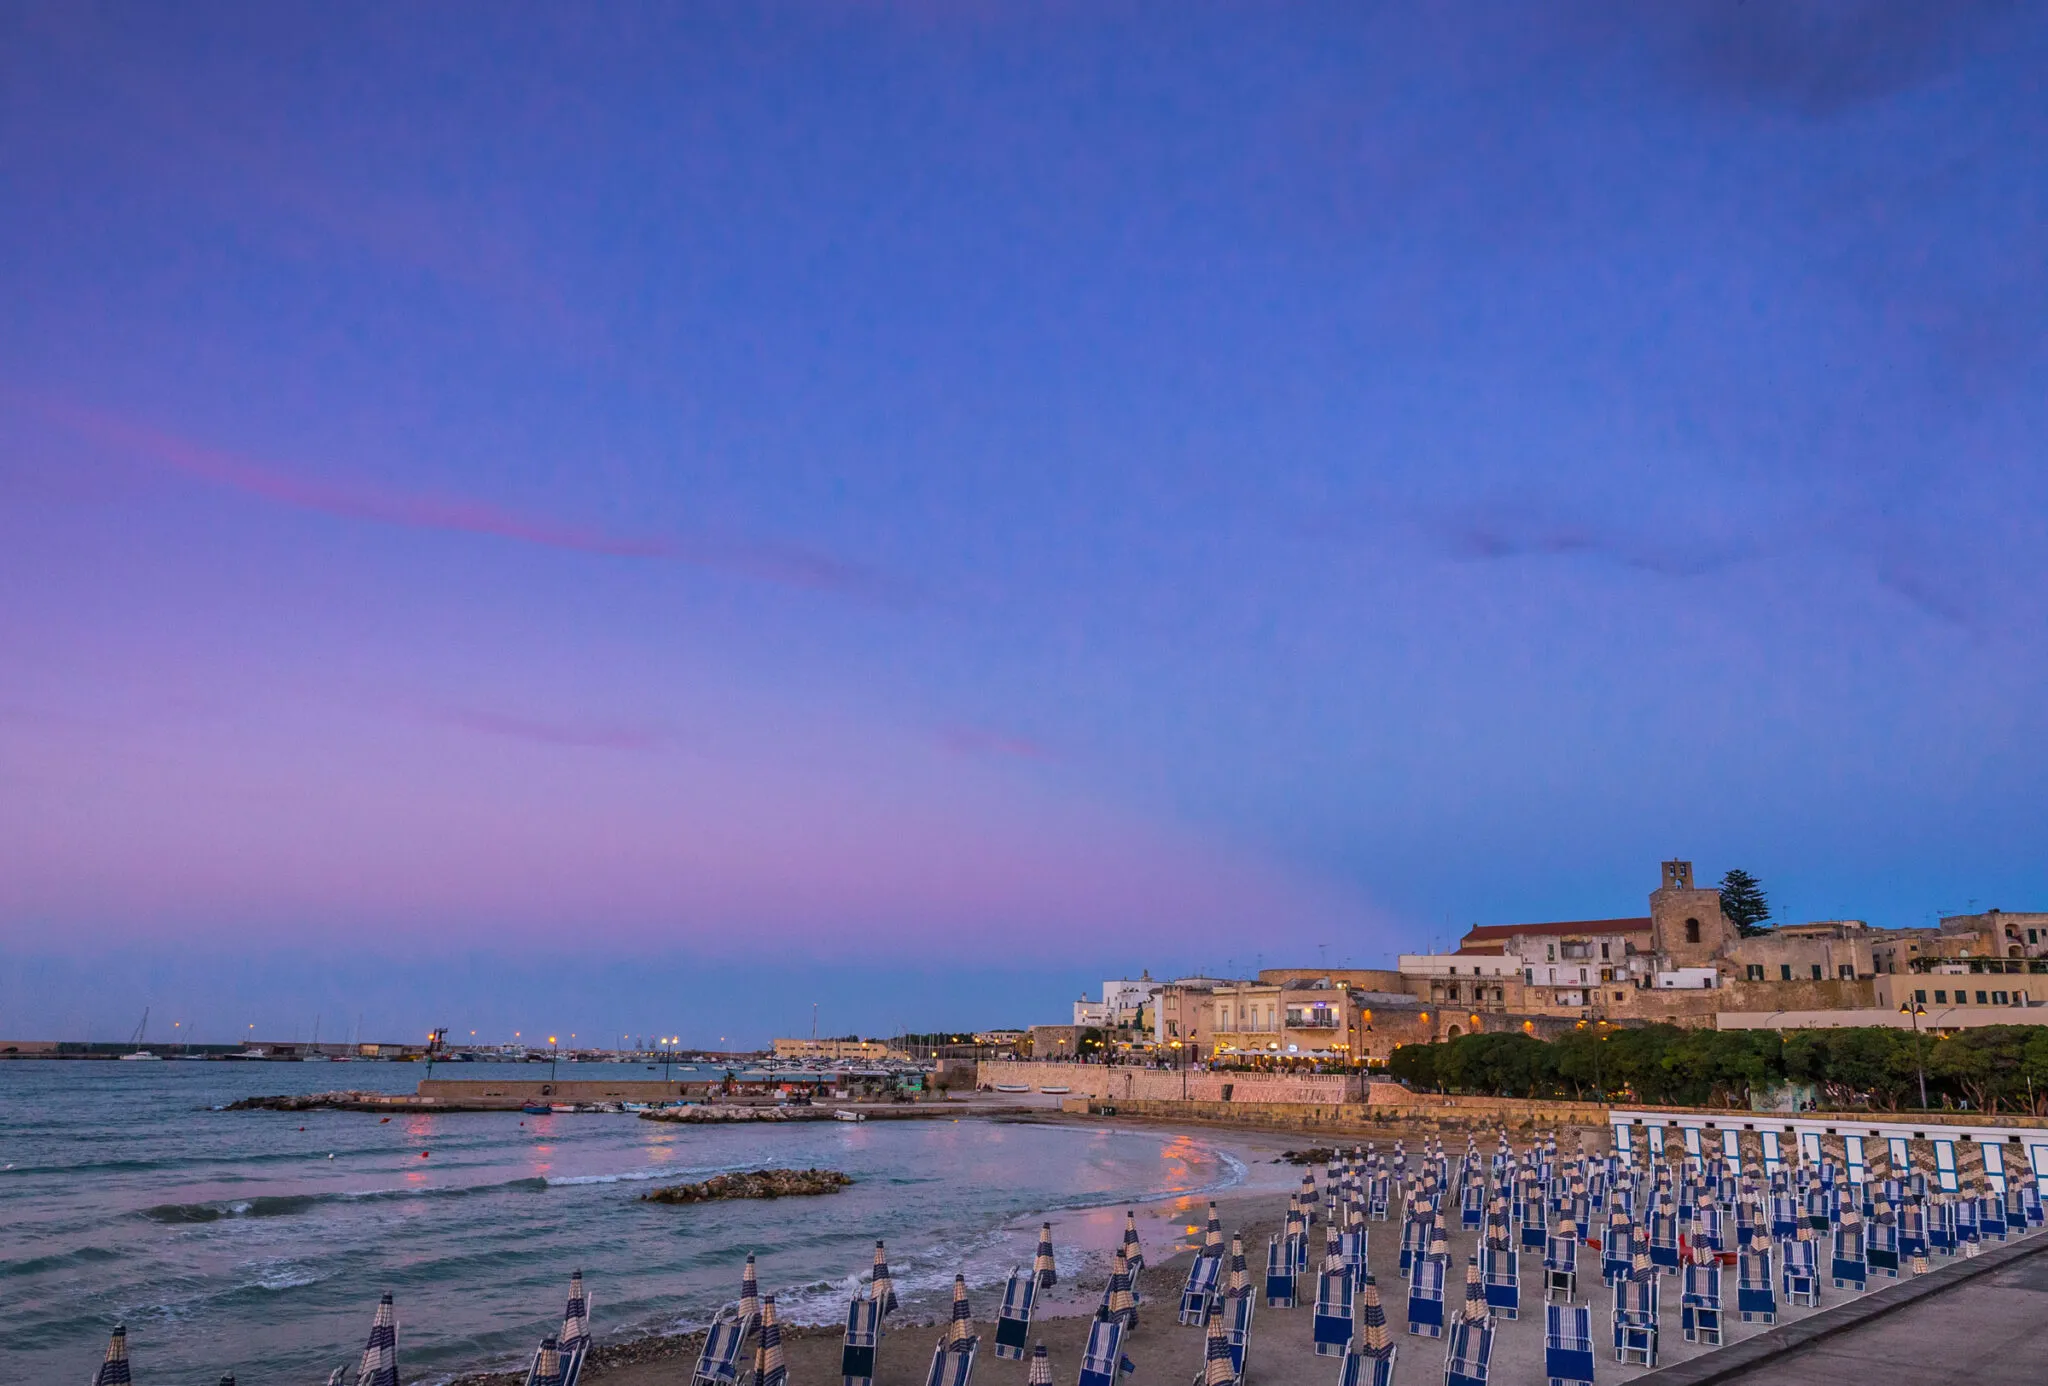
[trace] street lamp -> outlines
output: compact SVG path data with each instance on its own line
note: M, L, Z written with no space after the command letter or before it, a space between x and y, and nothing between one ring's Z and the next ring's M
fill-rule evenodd
M1925 1006L1917 1002L1900 1005L1899 1012L1910 1015L1915 1041L1916 1063L1921 1111L1927 1110L1928 1106L1922 1046L1919 1028L1919 1019L1926 1014Z
M556 1065L558 1057L557 1042L557 1037L551 1035L548 1040L551 1052L550 1067L550 1078L551 1084L556 1075Z

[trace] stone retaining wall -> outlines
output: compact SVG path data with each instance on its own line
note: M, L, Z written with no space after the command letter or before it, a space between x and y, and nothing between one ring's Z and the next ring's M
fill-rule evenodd
M978 1065L977 1086L1023 1085L1038 1093L1049 1087L1065 1087L1072 1095L1119 1101L1181 1101L1335 1104L1414 1097L1401 1085L1377 1082L1358 1075L1274 1075L1244 1072L1214 1072L1073 1063L983 1061Z

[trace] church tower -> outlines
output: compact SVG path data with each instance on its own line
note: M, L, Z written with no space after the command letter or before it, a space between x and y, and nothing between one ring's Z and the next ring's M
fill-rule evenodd
M1691 861L1667 861L1662 864L1662 885L1650 895L1653 946L1663 968L1710 966L1735 942L1738 933L1722 914L1718 889L1695 887Z

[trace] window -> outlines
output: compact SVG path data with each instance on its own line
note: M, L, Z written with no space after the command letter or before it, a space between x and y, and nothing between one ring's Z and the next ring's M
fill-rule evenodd
M1600 957L1604 960L1610 958L1610 944L1606 942L1602 942L1600 946ZM2029 930L2031 943L2031 935L2033 931Z
M1700 922L1695 918L1688 918L1685 922L1685 941L1694 945L1701 941Z
M1927 999L1927 992L1923 989L1919 989L1914 992L1913 999L1916 1004L1925 1004Z
M1934 993L1935 1003L1939 1005L1947 1003L1947 994L1945 990L1941 989L1936 989Z
M2033 928L2026 929L2027 942L2031 945L2038 943L2037 934L2037 930Z
M1525 985L1533 985L1534 981L1534 967L1525 968Z
M1749 964L1746 968L1746 980L1755 981L1760 981L1764 979L1764 966L1760 964Z
M1460 999L1460 990L1457 984L1453 983L1447 989L1447 1000L1456 1001Z
M1552 962L1556 961L1557 955L1555 944L1546 945L1546 961Z
M1843 979L1853 979L1855 975L1854 964L1842 964L1838 966L1838 976Z
M1503 1002L1503 990L1498 987L1494 988L1492 998L1494 1002L1499 1003Z
M1817 963L1811 965L1811 977L1815 980L1819 980L1823 978L1824 974L1823 966Z
M1620 1001L1624 1000L1624 993L1619 991L1614 993L1614 998L1616 1001Z
M1792 966L1789 964L1781 964L1781 980L1792 981Z
M1979 990L1976 994L1976 1004L1983 1005L1987 1004L1987 995L1985 991Z
M2007 993L2003 991L1994 991L1991 995L1992 1004L1999 1005L2007 1005Z

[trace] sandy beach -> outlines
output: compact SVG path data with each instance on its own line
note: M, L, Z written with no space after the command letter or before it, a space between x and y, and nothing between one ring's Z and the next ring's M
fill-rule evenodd
M1287 1195L1270 1189L1221 1195L1216 1200L1226 1236L1242 1231L1257 1300L1247 1378L1258 1386L1336 1386L1341 1362L1314 1354L1312 1343L1312 1282L1305 1277L1295 1309L1269 1308L1262 1293L1266 1241L1282 1225ZM1166 1246L1148 1240L1149 1264L1139 1280L1143 1307L1125 1346L1140 1381L1161 1386L1193 1382L1202 1360L1203 1335L1177 1323L1177 1298L1193 1253L1184 1237ZM1406 1283L1398 1273L1399 1223L1371 1223L1370 1261L1399 1351L1398 1379L1413 1382L1438 1381L1443 1368L1444 1340L1407 1334ZM616 1345L600 1350L584 1379L602 1386L675 1386L688 1380L700 1339L692 1334ZM1493 1359L1493 1379L1513 1386L1543 1378L1543 1301L1540 1255L1526 1252L1521 1258L1522 1308L1517 1321L1499 1320ZM1057 1383L1074 1381L1100 1285L1099 1276L1078 1286L1065 1278L1034 1320L1032 1340L1046 1343ZM877 1386L922 1386L941 1325L927 1321L890 1323L881 1346ZM823 1386L839 1377L840 1330L800 1327L785 1333L791 1386ZM1647 1369L1616 1364L1607 1340L1611 1293L1599 1284L1597 1252L1582 1250L1580 1304L1591 1303L1598 1370L1601 1380L1631 1379ZM982 1295L972 1304L983 1345L976 1367L977 1381L1022 1386L1026 1364L999 1360L993 1351L994 1298ZM1712 1350L1685 1342L1680 1330L1678 1276L1663 1276L1660 1367ZM1446 1294L1452 1312L1461 1300L1465 1259L1476 1251L1476 1236L1460 1231L1452 1234L1453 1273ZM1725 1271L1726 1342L1733 1343L1767 1330L1764 1324L1743 1324L1733 1311L1735 1278L1732 1266ZM1248 1151L1269 1163L1280 1148L1307 1144L1300 1137L1281 1133L1243 1133ZM1795 1321L1817 1311L1791 1305L1780 1294L1778 1323ZM1823 1280L1822 1308L1854 1297ZM515 1377L464 1378L464 1386L492 1386ZM1319 1222L1311 1243L1319 1256L1323 1237ZM1576 1134L1559 1132L1560 1145L1576 1144ZM1197 1206L1187 1223L1199 1224L1203 1209ZM1871 1290L1897 1282L1874 1277ZM1481 1137L1482 1150L1491 1153L1491 1135ZM1301 1169L1285 1166L1296 1181Z

